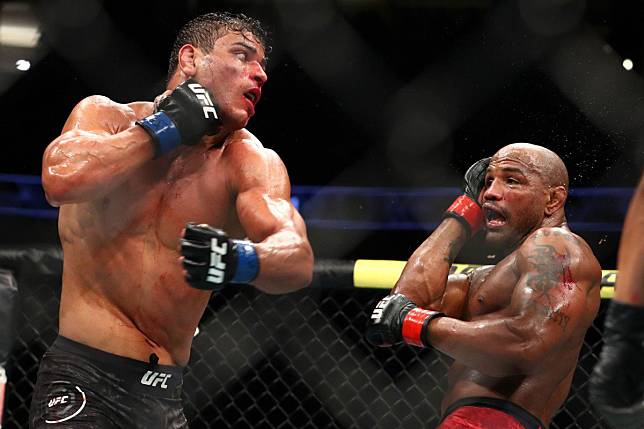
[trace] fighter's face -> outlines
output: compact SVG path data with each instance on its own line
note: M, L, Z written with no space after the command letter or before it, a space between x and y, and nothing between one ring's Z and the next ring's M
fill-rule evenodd
M493 157L486 174L485 185L479 199L484 211L486 222L486 241L496 247L514 247L543 222L546 199L545 187L541 178L530 164L517 157L507 156Z
M197 66L196 79L212 93L214 100L224 120L224 125L236 129L245 127L249 120L254 115L256 104L260 101L262 87L267 82L267 76L265 70L265 57L264 46L250 33L230 32L216 40L215 45L211 51L200 56L196 62Z

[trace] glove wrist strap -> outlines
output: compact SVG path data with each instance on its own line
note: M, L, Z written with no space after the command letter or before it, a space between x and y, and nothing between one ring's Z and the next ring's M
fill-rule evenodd
M164 112L157 112L137 121L136 124L144 128L153 138L155 145L155 158L162 156L171 151L181 144L182 139L178 129L170 117Z
M448 208L445 213L445 217L453 217L461 221L466 227L470 236L474 235L477 231L483 227L484 223L484 217L482 209L476 201L464 194L458 197Z
M416 307L407 313L403 321L402 328L402 335L405 342L412 345L420 347L427 347L430 345L427 341L425 334L430 321L438 317L444 316L444 313L420 308Z
M259 270L259 262L255 247L250 241L230 240L234 243L234 247L237 253L237 266L233 278L229 281L232 283L249 283L257 277Z

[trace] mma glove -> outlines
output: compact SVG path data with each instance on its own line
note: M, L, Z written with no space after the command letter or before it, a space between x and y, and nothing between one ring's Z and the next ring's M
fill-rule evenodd
M249 283L257 277L259 270L259 261L254 245L248 241L230 239L224 231L202 224L187 223L181 243L181 253L183 257L183 266L186 271L186 281L194 288L205 290L219 291L230 283Z
M222 124L209 92L193 79L188 79L177 87L173 92L159 101L153 114L137 121L136 124L144 128L151 136L155 145L155 157L161 156L169 152L181 144L188 145L196 145L204 135L215 135Z
M607 406L611 408L629 408L639 403L641 416L644 420L644 410L641 406L644 402L644 308L616 301L612 301L608 310L604 324L603 338L604 344L599 361L595 367L591 376L589 392L593 403L602 407Z
M402 342L420 347L429 346L427 331L429 323L433 319L445 315L436 311L427 310L417 307L415 303L401 294L392 294L379 301L372 313L366 332L366 338L371 344L381 347L388 347L397 343Z
M484 215L478 200L479 195L484 187L486 172L490 162L490 157L479 160L471 165L466 172L464 177L463 194L456 199L445 212L444 217L452 217L458 220L463 224L467 231L468 237L473 236L484 224Z

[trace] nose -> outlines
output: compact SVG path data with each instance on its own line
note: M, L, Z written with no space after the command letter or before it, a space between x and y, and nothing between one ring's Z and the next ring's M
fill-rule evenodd
M255 62L253 65L253 69L251 73L251 78L257 82L259 86L260 87L261 87L265 84L268 79L268 77L265 70L264 69L259 63Z
M502 196L502 187L498 180L494 179L489 184L485 186L481 197L483 201L494 200L500 200Z

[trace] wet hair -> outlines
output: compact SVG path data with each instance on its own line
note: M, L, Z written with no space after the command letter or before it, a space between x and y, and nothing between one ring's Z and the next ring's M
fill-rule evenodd
M243 14L235 14L227 12L218 12L216 13L209 13L198 16L186 23L179 31L172 48L169 59L169 65L167 77L168 82L171 79L177 68L178 64L178 54L181 47L187 44L191 44L206 52L212 50L215 44L216 40L230 32L250 33L263 45L266 56L271 50L269 36L267 31L258 20L247 16Z

